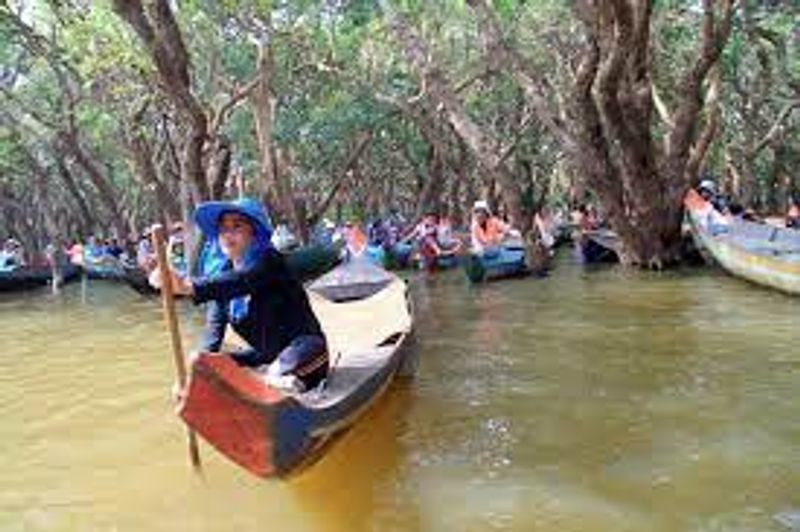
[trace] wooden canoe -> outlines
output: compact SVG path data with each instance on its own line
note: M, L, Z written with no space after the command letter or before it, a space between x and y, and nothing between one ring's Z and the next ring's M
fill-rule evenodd
M123 280L125 275L121 262L117 259L109 257L104 257L100 260L90 259L84 259L82 266L87 278L94 280L112 280L116 281Z
M733 275L761 285L777 289L790 294L800 295L800 231L745 221L730 221L726 224L708 223L712 207L697 192L689 191L684 202L691 232L699 249L708 260L718 263L721 267Z
M52 279L52 272L50 266L27 267L27 266L8 271L0 272L0 292L6 292L30 290L46 286L50 284ZM80 268L71 264L65 264L62 268L62 280L64 284L77 280L80 276Z
M576 239L576 243L580 253L580 260L585 264L614 263L619 261L619 257L620 239L616 233L607 229L598 229L600 230L586 231L582 232Z
M152 295L156 295L160 293L160 291L151 285L149 281L148 275L144 270L137 266L129 265L123 265L123 279L126 284L140 294L148 296Z
M187 424L221 453L242 467L261 477L284 477L299 470L321 455L328 442L356 421L359 416L378 400L407 361L404 347L411 333L412 321L405 282L391 274L391 280L377 291L360 299L336 303L309 289L309 298L328 338L332 369L326 383L320 389L297 395L289 394L269 386L256 371L238 365L225 354L209 354L199 357L192 366L184 400L179 407L179 414ZM351 265L346 263L336 269L344 280Z
M517 246L504 246L492 252L479 255L474 253L470 254L465 262L464 268L468 279L473 283L479 283L484 281L523 276L530 273L525 260L525 251L521 244Z

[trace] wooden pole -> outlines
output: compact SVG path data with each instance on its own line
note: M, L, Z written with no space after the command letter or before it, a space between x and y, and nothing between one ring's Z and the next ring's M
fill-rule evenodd
M167 258L164 229L162 225L158 224L152 228L152 242L157 254L158 265L161 282L161 290L165 321L170 334L173 354L179 386L182 390L186 384L187 376L186 366L179 332L172 282L172 275ZM195 469L199 470L201 465L197 440L195 433L189 427L188 434L189 453L191 462Z

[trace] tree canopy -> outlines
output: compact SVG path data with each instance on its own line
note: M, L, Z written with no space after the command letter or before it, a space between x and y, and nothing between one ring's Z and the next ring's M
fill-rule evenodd
M434 206L462 223L474 199L487 199L529 234L532 214L544 204L565 205L594 198L623 238L628 262L657 265L673 261L682 194L703 174L713 175L728 193L764 211L780 211L800 184L797 168L800 157L800 29L794 1L714 0L603 1L517 0L334 0L188 0L9 1L0 7L0 235L13 234L35 245L94 233L124 236L157 219L180 220L200 201L246 194L264 198L275 221L289 223L302 237L321 217L366 219L397 208L412 217Z

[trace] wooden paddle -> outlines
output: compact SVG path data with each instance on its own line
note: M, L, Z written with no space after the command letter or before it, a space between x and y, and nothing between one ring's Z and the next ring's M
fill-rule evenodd
M171 337L172 348L179 386L182 390L186 384L187 376L186 366L181 341L175 307L175 301L172 282L172 273L167 259L164 229L162 225L157 224L152 227L152 242L157 254L158 265L161 282L161 290L165 321ZM201 465L196 435L192 430L188 428L188 437L189 453L192 464L196 470L201 469Z

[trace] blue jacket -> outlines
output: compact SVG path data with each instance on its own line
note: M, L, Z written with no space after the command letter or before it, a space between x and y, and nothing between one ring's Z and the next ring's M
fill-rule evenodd
M230 323L235 331L253 348L268 359L274 358L295 338L302 335L323 335L320 325L312 309L306 293L299 281L291 274L281 253L273 249L268 249L259 260L248 269L234 270L230 261L222 270L211 277L193 279L195 303L210 302L207 312L207 326L201 349L212 352L219 352L223 339L226 325ZM246 314L235 322L230 315L229 304L231 299L249 296Z

